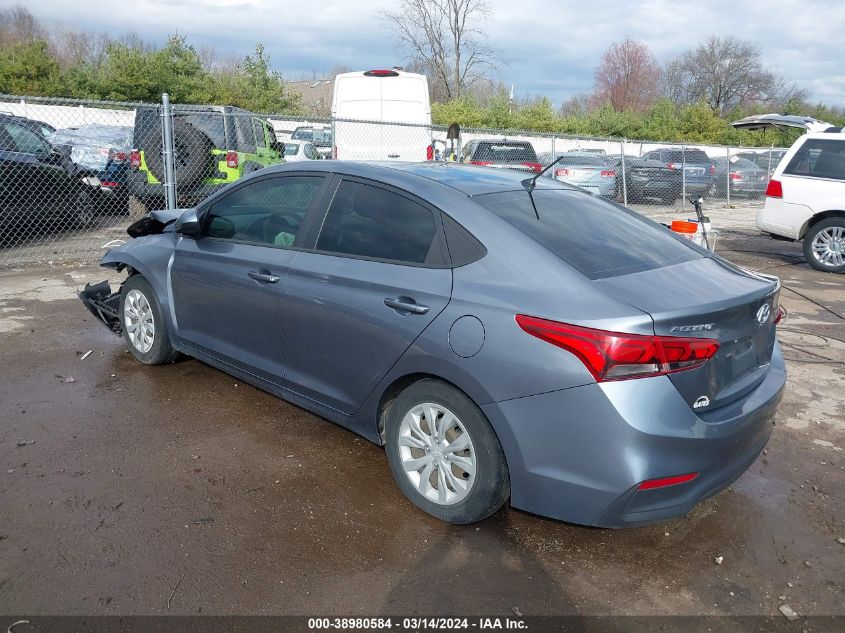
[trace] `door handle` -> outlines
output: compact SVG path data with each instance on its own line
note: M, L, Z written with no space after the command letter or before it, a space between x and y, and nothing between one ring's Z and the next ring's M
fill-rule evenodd
M401 299L385 298L384 300L384 304L389 307L399 311L409 312L413 314L422 315L426 314L429 310L429 306L418 304L413 301L406 298Z
M274 284L280 281L280 277L265 271L250 271L248 274L249 277L257 281L264 283L270 283Z

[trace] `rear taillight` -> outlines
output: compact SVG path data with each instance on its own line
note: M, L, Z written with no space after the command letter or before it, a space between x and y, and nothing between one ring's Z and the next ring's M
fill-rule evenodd
M711 164L710 167L710 175L713 176L714 176L716 171L715 164Z
M566 177L570 175L570 170L567 168L558 168L560 169L555 169L554 173L556 177Z
M672 162L670 162L666 165L668 169L672 170L676 170L681 168L681 164Z
M774 325L780 324L787 315L785 308L779 304L776 309L775 315L772 321Z
M226 156L226 164L227 168L237 168L239 163L238 154L234 151L227 151Z
M429 145L426 149L426 159L429 160L433 160L434 158L434 149L433 145Z
M470 160L470 164L482 166L486 166L490 165L490 162L484 161Z
M337 159L338 157L338 152L337 147L335 144L332 148L332 159Z
M522 164L527 167L529 167L532 171L536 172L540 172L542 169L542 165L538 163L534 162L523 162Z
M641 335L613 332L583 327L517 314L516 320L521 329L533 336L573 353L580 359L598 382L655 376L696 368L707 362L719 350L719 342L713 339Z
M699 473L695 472L691 473L643 481L638 487L639 490L646 490L666 487L686 483L693 480L698 477Z
M615 178L616 174L617 173L613 170L602 170L600 174L601 177L614 178Z
M739 181L743 180L742 174L737 172L730 172L729 175L730 180L735 181Z
M120 183L115 181L101 181L100 183L101 187L110 188L116 188L120 186Z
M780 181L774 180L770 180L767 186L766 193L765 195L768 197L777 198L782 198L783 196L782 185Z
M134 169L139 169L141 165L141 155L139 150L132 150L130 153L130 167Z

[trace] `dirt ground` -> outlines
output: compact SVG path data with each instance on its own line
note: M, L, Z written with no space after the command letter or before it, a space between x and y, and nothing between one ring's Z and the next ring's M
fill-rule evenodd
M789 384L768 449L745 475L684 518L635 529L611 530L578 527L505 508L479 525L449 527L415 509L393 484L382 448L192 359L161 367L145 367L132 360L123 343L95 321L75 298L74 289L106 277L95 265L0 270L0 613L113 615L166 614L377 614L381 613L664 614L778 614L778 607L786 603L801 615L845 615L845 516L845 381L845 278L810 270L796 245L761 238L748 218L724 210L712 219L722 230L718 251L741 265L781 276L789 316L779 333L788 360Z

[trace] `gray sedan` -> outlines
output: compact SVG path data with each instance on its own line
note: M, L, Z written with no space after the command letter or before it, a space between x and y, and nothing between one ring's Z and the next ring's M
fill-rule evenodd
M725 158L714 159L715 168L714 187L716 196L726 197L729 187L731 196L762 197L765 192L769 179L767 170L761 168L752 161L734 156L729 160Z
M613 198L616 191L616 172L613 167L609 167L604 157L591 153L562 152L557 154L547 153L540 155L540 162L544 167L559 158L558 163L546 173L550 177L562 182L573 184L604 197Z
M747 469L766 445L786 378L777 336L779 280L743 270L623 207L558 182L513 171L441 163L389 164L318 161L267 168L220 191L194 209L154 212L129 228L135 238L104 256L102 265L129 273L115 293L106 282L86 287L80 298L101 321L122 336L135 359L150 366L174 361L181 354L192 356L333 421L384 447L396 484L417 507L457 525L482 520L504 504L554 518L597 526L628 526L685 514L699 501L720 491Z

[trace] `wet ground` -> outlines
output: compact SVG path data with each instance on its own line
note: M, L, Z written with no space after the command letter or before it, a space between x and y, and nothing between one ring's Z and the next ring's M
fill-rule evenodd
M123 342L96 322L74 297L73 289L105 277L95 266L0 270L0 613L57 614L308 614L451 613L600 614L778 614L785 602L801 615L845 615L845 517L845 321L845 277L817 273L804 264L797 245L762 239L746 220L724 214L718 250L741 265L780 275L789 319L779 330L791 374L768 451L726 491L700 505L687 517L641 528L617 530L583 528L505 509L480 524L463 527L448 526L416 510L393 484L382 448L192 359L161 367L142 367L126 352Z

